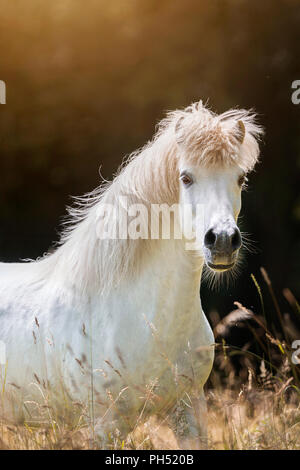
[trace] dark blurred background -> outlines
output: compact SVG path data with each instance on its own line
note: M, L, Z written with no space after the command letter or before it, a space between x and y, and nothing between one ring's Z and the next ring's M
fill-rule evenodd
M103 177L110 179L125 155L144 144L153 134L155 125L164 115L165 111L189 105L192 101L208 99L213 111L222 112L231 107L255 108L266 131L260 164L250 178L249 189L243 196L242 229L252 234L259 253L248 255L241 275L232 288L212 296L203 290L205 311L217 310L222 316L232 309L235 299L256 311L260 309L257 291L250 277L253 272L262 287L263 295L268 295L259 270L260 266L266 267L284 310L286 301L281 295L282 288L288 287L299 297L300 251L299 231L300 211L299 185L300 151L300 107L291 102L292 82L300 78L300 4L298 0L184 0L53 0L49 2L42 0L0 0L0 78L7 84L7 105L0 105L0 169L1 173L0 202L0 260L10 261L41 256L58 238L60 222L71 195L79 195L99 185L99 166Z

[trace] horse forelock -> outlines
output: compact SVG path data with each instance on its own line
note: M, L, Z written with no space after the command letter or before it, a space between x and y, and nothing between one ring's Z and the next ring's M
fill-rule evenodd
M181 111L171 112L167 118L169 125L173 125L174 132L178 147L178 153L181 158L193 165L208 167L227 167L233 165L238 165L246 172L251 171L258 160L259 152L258 141L263 132L262 128L256 123L256 115L252 110L248 111L243 109L232 109L219 115L214 113L201 103L195 103ZM245 132L241 141L241 122Z

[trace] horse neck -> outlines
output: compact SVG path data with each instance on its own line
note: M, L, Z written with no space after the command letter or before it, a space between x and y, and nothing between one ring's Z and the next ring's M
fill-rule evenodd
M195 270L194 256L184 252L183 241L113 239L107 240L99 239L96 225L98 204L109 203L117 206L120 195L131 194L129 203L143 203L150 209L152 203L166 203L171 205L178 201L178 172L174 146L170 145L169 139L162 136L149 146L139 155L134 157L99 198L98 203L88 209L81 220L72 230L65 239L64 244L50 257L49 262L52 269L52 278L63 284L67 284L79 292L91 294L98 292L107 292L116 287L126 279L133 279L140 275L145 267L151 265L157 253L168 253L169 261L174 259L173 255L177 249L184 267L191 270Z
M199 298L199 292L203 267L203 259L201 255L193 251L186 250L185 240L160 240L158 244L156 252L153 257L156 261L152 269L159 280L159 282L164 282L168 285L170 289L174 289L172 296L177 294L181 297L195 297Z
M165 280L170 279L170 273L176 272L180 274L177 287L181 286L186 289L185 283L179 280L189 280L189 289L199 290L203 261L199 255L185 250L184 240L146 240L142 239L138 240L101 240L97 239L96 229L90 221L83 221L71 238L46 260L47 275L56 286L66 287L84 295L106 294L122 285L132 284L146 273L151 272L153 276ZM177 276L173 276L174 281Z

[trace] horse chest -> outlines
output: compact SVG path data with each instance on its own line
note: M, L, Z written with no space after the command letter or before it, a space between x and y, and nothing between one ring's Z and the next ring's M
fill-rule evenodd
M191 290L192 283L188 283L188 288L184 289L176 282L177 274L158 279L154 289L154 283L143 283L143 290L138 282L131 291L131 296L124 299L121 291L119 301L114 306L114 312L106 315L106 333L111 332L101 342L104 351L97 357L107 358L112 366L119 371L123 379L122 386L131 385L139 390L137 395L141 395L141 390L153 385L158 396L163 397L162 401L173 401L178 394L180 389L187 389L196 383L200 385L205 382L212 366L213 351L210 347L214 340L210 327L201 309L198 291ZM104 365L107 376L107 383L115 382L117 391L119 380L109 364ZM208 347L208 350L197 352L198 347ZM132 399L138 407L139 399Z

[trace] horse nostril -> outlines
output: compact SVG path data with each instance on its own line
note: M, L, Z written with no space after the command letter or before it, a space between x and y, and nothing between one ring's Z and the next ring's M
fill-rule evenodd
M210 248L212 248L214 245L216 241L216 235L213 231L213 229L211 229L207 231L204 238L204 243L205 247Z
M232 234L231 241L232 249L235 251L239 249L241 246L242 242L241 238L240 231L236 228L233 235Z

